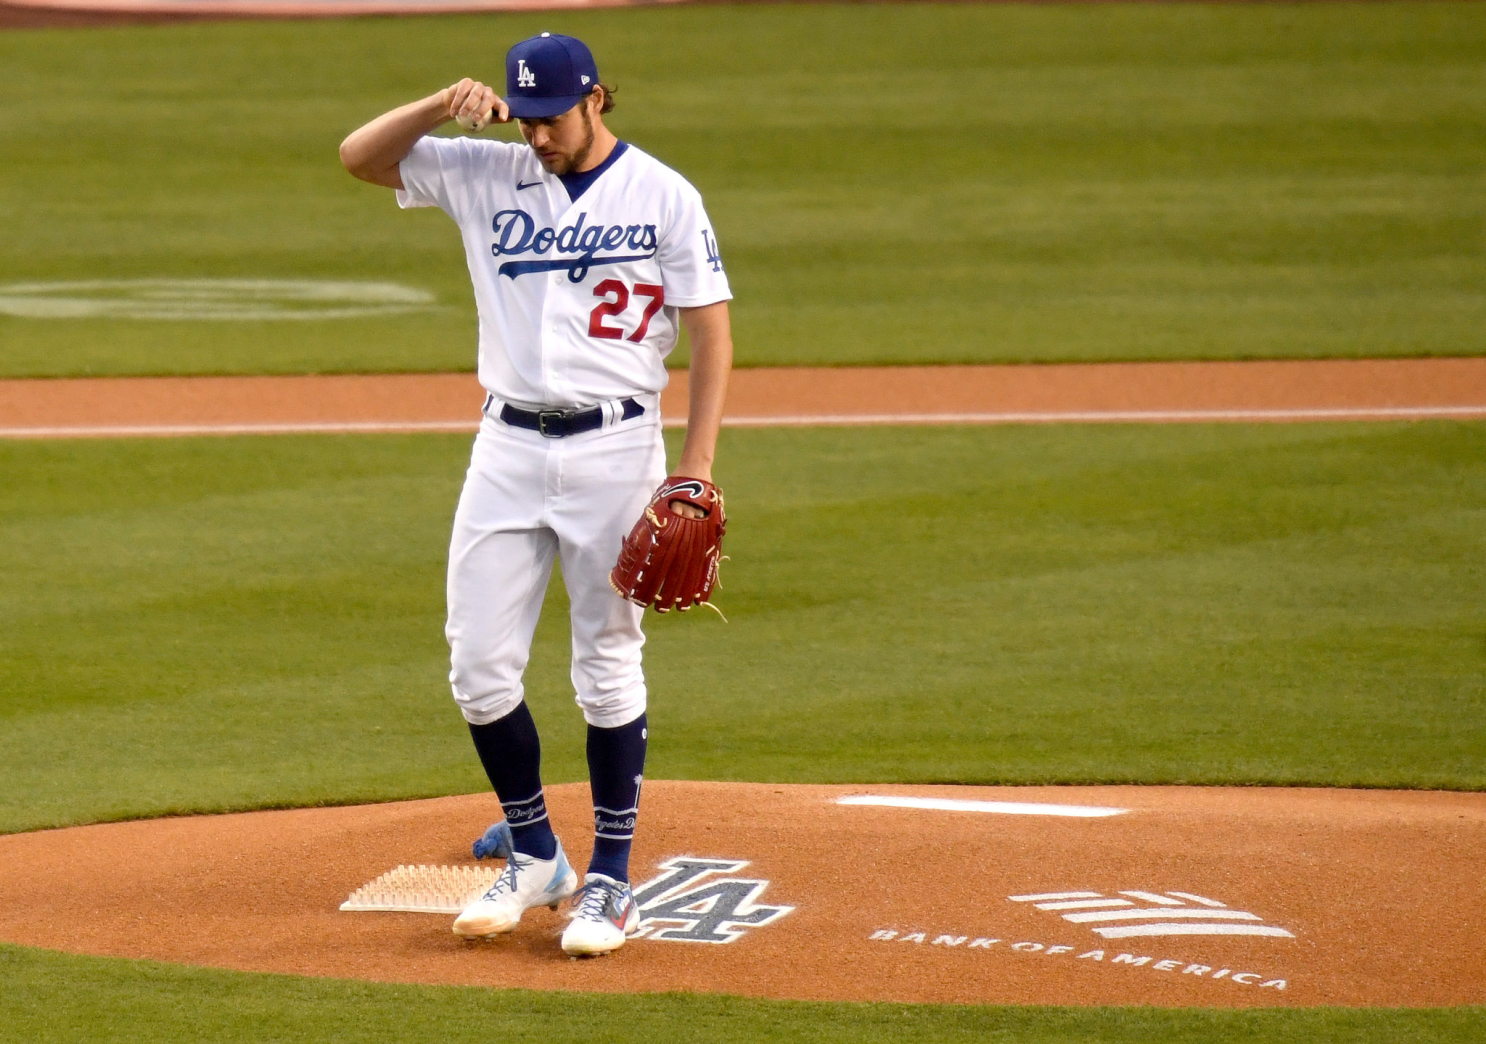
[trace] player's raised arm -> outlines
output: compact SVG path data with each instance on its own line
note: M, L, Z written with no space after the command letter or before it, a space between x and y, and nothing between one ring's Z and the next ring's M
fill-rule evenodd
M449 120L455 119L467 130L479 130L491 122L508 122L509 107L491 88L478 81L466 78L437 93L387 112L352 132L340 145L340 158L347 171L359 179L388 188L404 189L398 166L419 139Z

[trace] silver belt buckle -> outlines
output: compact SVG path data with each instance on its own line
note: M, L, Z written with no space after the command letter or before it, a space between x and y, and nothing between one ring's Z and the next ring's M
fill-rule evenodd
M564 420L570 418L577 411L569 410L544 410L537 413L539 433L545 438L562 438L567 432L548 432L547 425L550 420Z

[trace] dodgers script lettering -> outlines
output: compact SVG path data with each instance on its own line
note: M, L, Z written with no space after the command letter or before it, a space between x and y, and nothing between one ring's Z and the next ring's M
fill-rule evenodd
M587 213L580 213L574 223L557 230L549 226L538 229L532 216L522 209L502 210L493 216L491 228L495 238L491 246L492 256L545 255L550 251L559 256L543 260L505 261L498 267L498 274L515 278L528 273L565 270L573 283L581 282L592 267L644 260L654 256L659 245L656 225L585 225ZM622 250L629 252L620 254L602 254L599 252Z

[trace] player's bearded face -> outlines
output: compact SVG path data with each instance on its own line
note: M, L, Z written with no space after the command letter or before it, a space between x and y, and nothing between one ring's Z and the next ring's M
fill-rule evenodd
M548 119L520 120L519 125L524 138L532 148L545 169L551 174L564 175L580 169L589 156L595 140L593 125L586 100L559 116Z

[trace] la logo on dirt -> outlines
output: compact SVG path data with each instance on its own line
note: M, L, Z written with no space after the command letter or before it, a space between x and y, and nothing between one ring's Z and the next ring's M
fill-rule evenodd
M635 887L634 896L642 920L634 937L666 941L728 944L742 937L748 930L773 923L794 910L794 906L761 904L759 900L769 884L769 880L729 876L749 866L748 861L681 856L668 859L660 864L661 874Z

